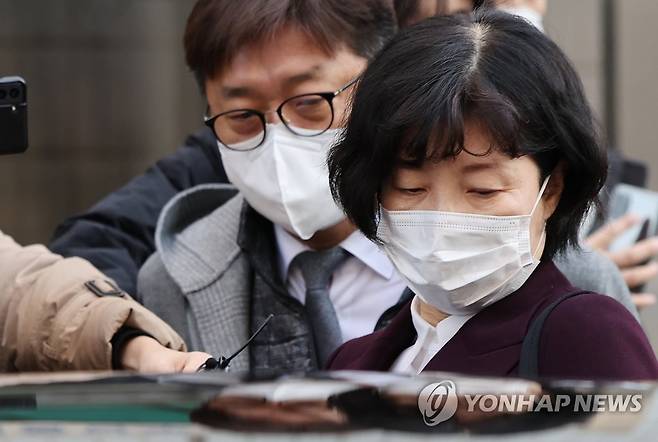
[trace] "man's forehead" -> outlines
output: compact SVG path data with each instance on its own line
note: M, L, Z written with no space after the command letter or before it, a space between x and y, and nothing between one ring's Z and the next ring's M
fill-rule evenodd
M330 51L321 46L314 39L295 29L288 29L276 33L265 41L251 44L242 48L223 70L207 81L207 91L217 91L223 99L234 98L261 98L279 94L292 93L293 89L305 83L323 82L322 88L330 89L339 87L356 75L364 68L367 61L342 44Z
M218 79L218 83L224 88L247 87L271 83L275 83L279 85L292 87L303 82L322 78L326 72L326 68L324 63L311 63L311 60L305 60L303 63L283 62L273 66L265 64L240 67L226 70Z
M307 83L328 89L337 88L351 79L362 71L367 61L360 57L339 52L333 57L302 57L298 59L291 57L282 57L278 63L257 63L240 66L236 64L233 68L208 83L208 90L216 90L225 98L256 97L262 97L278 93L291 93L294 89Z
M219 76L222 82L230 83L257 75L264 76L279 80L285 80L300 76L308 77L321 75L327 64L331 64L335 55L334 50L330 51L320 45L312 38L306 34L294 28L285 27L264 40L246 45L238 50L233 58L222 71Z

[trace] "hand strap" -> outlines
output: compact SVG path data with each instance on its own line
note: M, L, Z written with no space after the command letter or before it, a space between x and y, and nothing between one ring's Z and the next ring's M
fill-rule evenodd
M545 322L548 317L555 308L564 301L575 296L588 293L587 291L577 290L564 295L545 308L541 313L534 318L529 328L523 341L520 356L518 375L523 378L534 379L539 378L539 347L541 336Z

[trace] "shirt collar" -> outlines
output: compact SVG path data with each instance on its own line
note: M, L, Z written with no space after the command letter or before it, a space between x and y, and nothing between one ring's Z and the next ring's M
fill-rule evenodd
M430 324L421 317L419 308L420 298L416 295L413 299L410 306L412 322L416 331L417 335L417 340L421 341L427 338L428 334L432 332L433 328Z
M455 327L457 330L472 317L476 314L475 313L467 315L451 315L438 322L436 326L433 326L420 316L420 298L417 294L413 299L411 305L411 316L414 327L418 336L418 340L421 341L427 338L431 333L443 333Z
M361 261L364 264L384 278L388 280L393 277L395 270L393 265L384 252L372 242L365 237L361 232L357 230L340 243L339 246ZM293 259L299 254L307 250L312 250L295 238L281 226L274 224L274 231L279 252L278 259L281 274L281 278L284 282L287 278L289 267Z

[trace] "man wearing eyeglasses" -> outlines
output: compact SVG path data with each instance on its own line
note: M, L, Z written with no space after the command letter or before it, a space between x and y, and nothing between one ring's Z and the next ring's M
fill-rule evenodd
M232 361L230 368L275 374L320 369L333 350L346 340L370 333L392 316L407 299L405 285L383 253L349 224L329 193L326 154L343 126L351 92L367 62L397 29L389 0L328 0L323 2L200 0L189 17L185 37L186 61L199 81L208 103L205 121L216 139L215 145L232 186L206 185L183 192L167 204L161 215L155 237L157 250L140 271L137 298L181 334L190 348L225 357L240 347L271 313L275 317L249 347Z

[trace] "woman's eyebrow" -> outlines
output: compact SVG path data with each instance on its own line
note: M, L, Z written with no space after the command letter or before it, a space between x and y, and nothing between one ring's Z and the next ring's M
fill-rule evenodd
M498 170L499 168L497 163L491 162L484 163L474 163L465 165L460 168L463 173L472 173L479 172L485 170L489 170L493 169Z
M506 166L505 162L491 161L486 162L476 162L464 165L460 169L460 173L466 176L476 175L476 174L485 172L489 175L493 175L506 182L510 182L515 180L513 170Z
M400 168L407 169L417 170L422 168L423 164L423 162L415 160L399 158L397 162L396 167Z

